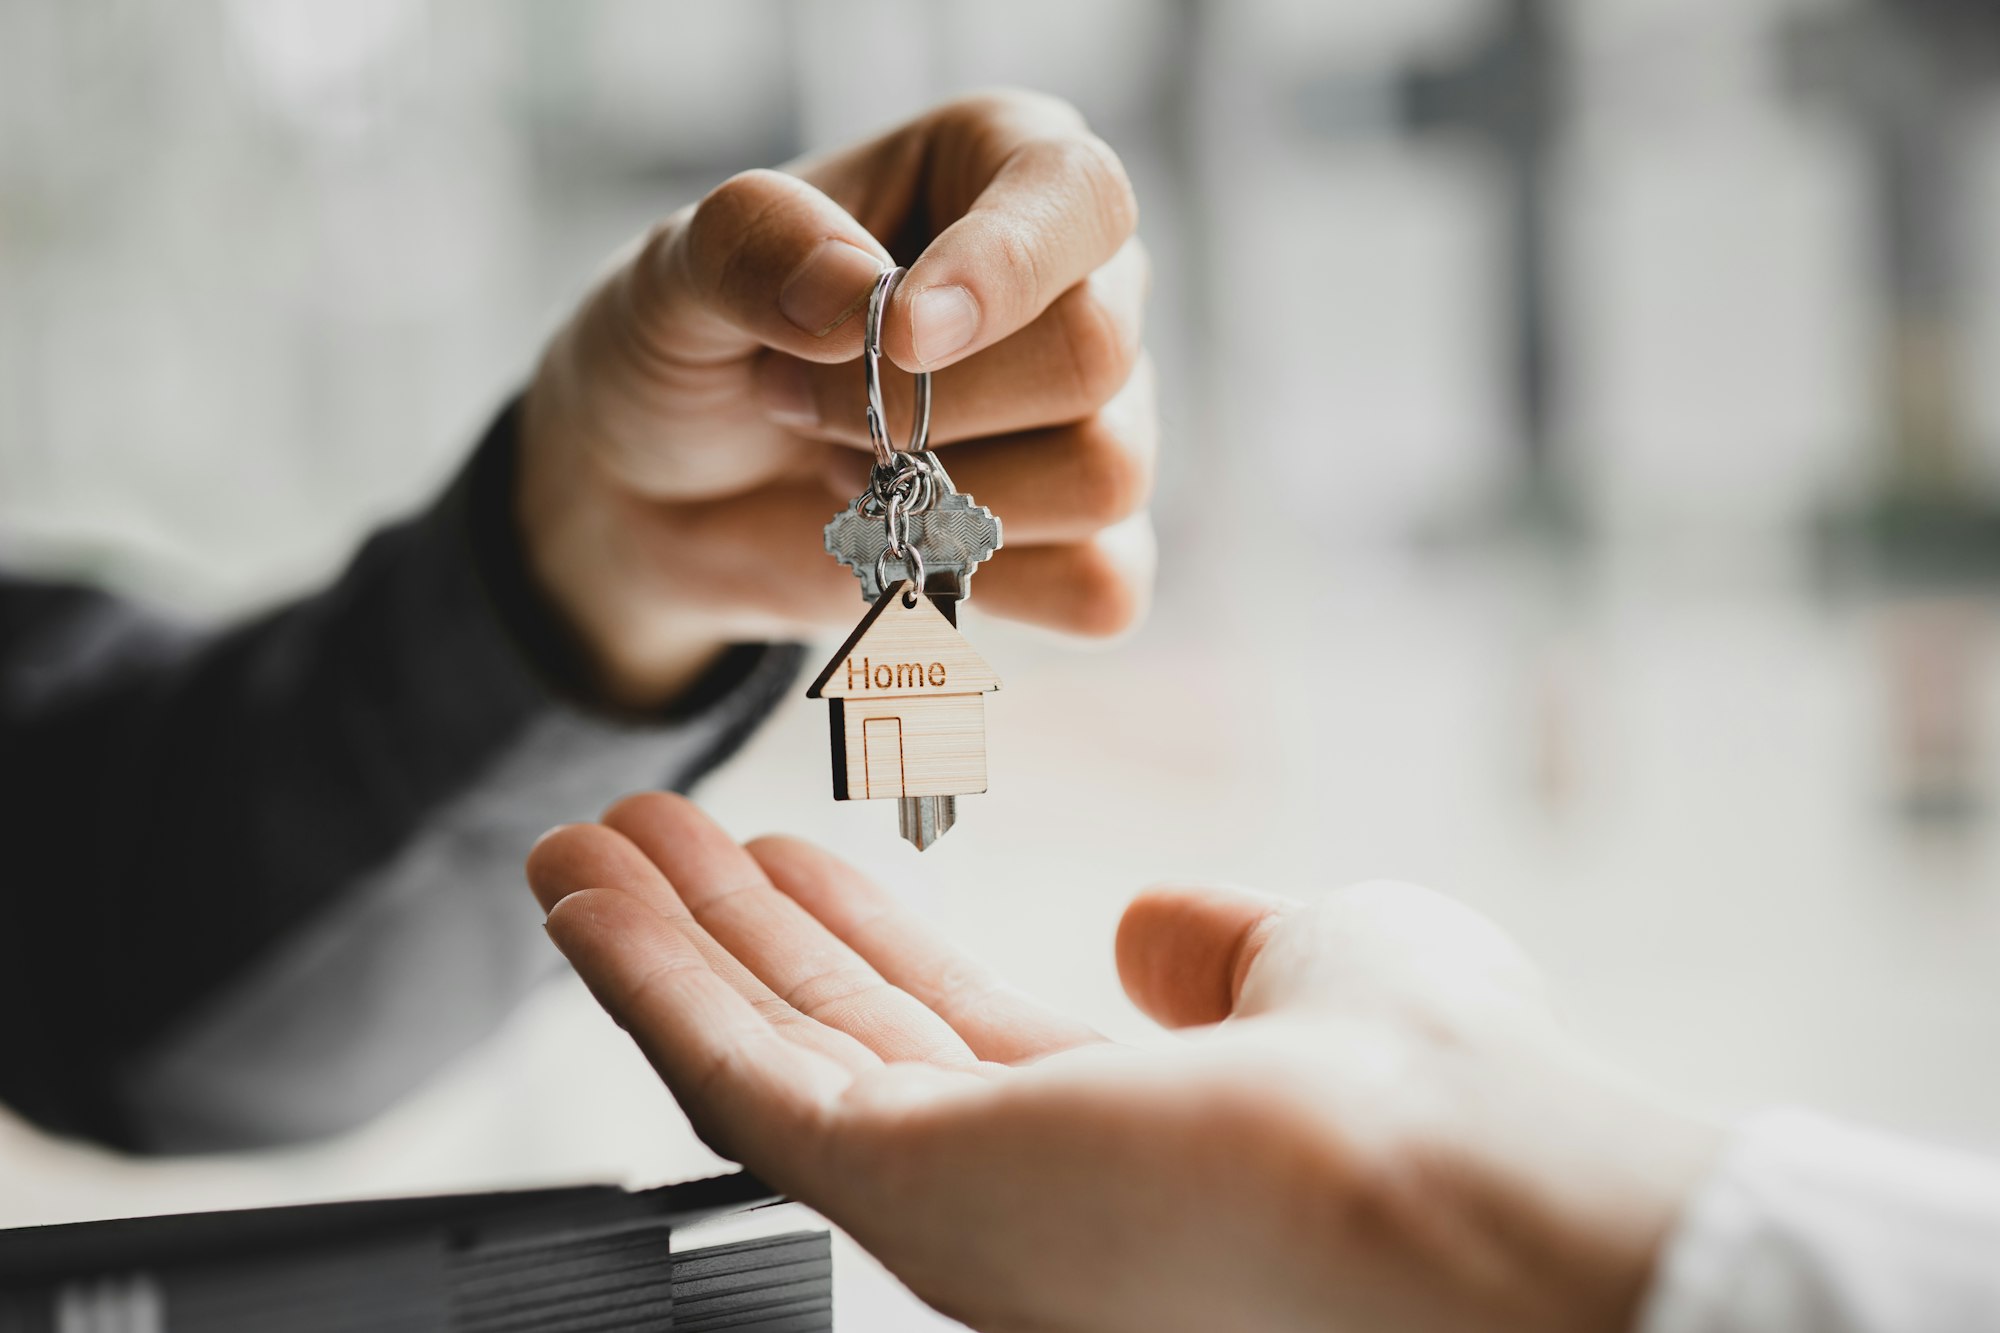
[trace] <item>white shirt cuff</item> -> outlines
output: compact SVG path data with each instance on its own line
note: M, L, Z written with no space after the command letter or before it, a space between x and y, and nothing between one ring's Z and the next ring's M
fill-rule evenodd
M1692 1196L1662 1255L1635 1333L1970 1333L2000 1329L2000 1163L1924 1147L1801 1111L1776 1109L1751 1116L1736 1129L1713 1171Z

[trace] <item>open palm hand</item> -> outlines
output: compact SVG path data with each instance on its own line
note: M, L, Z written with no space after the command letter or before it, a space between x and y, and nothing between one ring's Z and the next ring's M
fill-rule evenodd
M1706 1133L1648 1109L1617 1090L1559 1037L1528 963L1491 924L1440 896L1401 885L1364 885L1311 906L1223 889L1155 889L1132 904L1119 933L1119 966L1133 999L1165 1024L1202 1030L1172 1051L1123 1048L1006 986L851 867L796 839L737 842L684 798L652 793L623 800L598 824L558 828L536 847L528 871L554 939L607 1009L633 1036L708 1143L843 1227L932 1305L978 1328L1000 1330L1624 1328L1678 1199L1709 1149Z

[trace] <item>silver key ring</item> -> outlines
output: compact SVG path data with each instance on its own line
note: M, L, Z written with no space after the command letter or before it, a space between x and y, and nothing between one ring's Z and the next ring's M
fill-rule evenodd
M878 467L891 467L898 453L921 454L927 446L931 412L931 385L929 372L916 372L915 377L914 426L907 449L898 450L889 439L881 376L881 326L888 301L907 271L900 266L882 270L872 289L864 323L864 370L867 398L867 424Z

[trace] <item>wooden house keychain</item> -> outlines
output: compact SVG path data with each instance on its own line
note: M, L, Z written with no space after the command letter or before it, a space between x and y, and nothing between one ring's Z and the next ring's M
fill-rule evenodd
M865 320L863 364L867 395L867 425L876 460L867 489L825 527L826 551L855 570L871 607L807 692L830 703L834 795L837 800L897 799L900 831L921 852L956 822L956 797L987 789L983 695L1000 688L998 677L956 629L958 604L968 598L973 569L1003 545L1000 519L955 489L941 462L927 448L931 400L929 373L915 375L914 427L907 450L890 444L881 383L881 325L886 306L905 269L884 270L873 288Z

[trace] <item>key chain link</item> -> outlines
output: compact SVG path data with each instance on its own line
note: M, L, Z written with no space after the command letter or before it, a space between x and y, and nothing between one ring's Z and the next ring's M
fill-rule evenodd
M909 545L910 508L900 491L894 491L889 498L884 519L888 553L897 558L902 558Z
M913 586L904 593L903 602L906 607L915 607L918 599L918 589L923 588L925 577L925 566L919 549L913 545L900 553L886 548L878 555L875 564L875 575L878 584L886 587L888 583L887 570L888 561L893 557L904 560L909 570L909 578Z
M887 562L892 558L906 561L914 588L905 597L905 605L914 606L916 593L925 587L925 570L921 553L911 541L909 533L911 506L905 502L903 488L891 489L886 508L885 523L887 545L877 558L876 564L878 584L887 582Z

